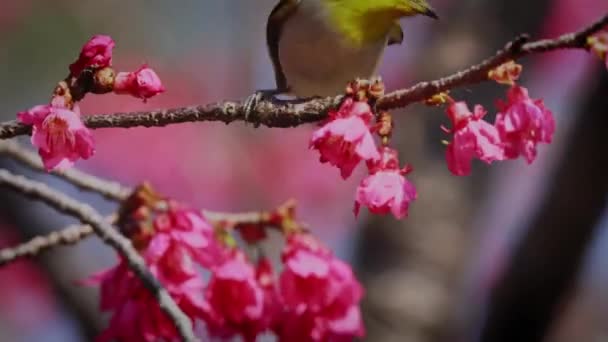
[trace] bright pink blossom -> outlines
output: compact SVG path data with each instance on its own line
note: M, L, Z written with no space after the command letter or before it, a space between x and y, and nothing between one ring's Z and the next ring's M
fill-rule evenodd
M551 143L553 134L555 130L555 121L553 115L550 110L546 108L542 100L538 99L531 99L526 88L519 86L512 86L508 92L506 103L500 100L498 101L497 106L500 112L497 115L495 125L498 130L504 145L506 158L513 159L521 155L525 157L529 164L537 157L537 143Z
M355 277L349 265L339 260L325 247L311 236L306 234L295 234L288 237L287 243L282 255L284 269L280 277L280 292L285 311L284 318L281 325L277 329L277 334L281 341L325 341L350 340L365 335L359 307L359 303L363 295L363 289Z
M75 161L81 158L86 160L94 154L93 138L91 133L81 120L79 110L76 105L73 111L63 108L55 107L48 105L40 105L34 107L30 110L18 113L17 117L20 122L24 124L33 126L31 140L32 144L39 149L39 153L46 169L49 170L66 168L72 166Z
M259 334L269 329L278 312L276 309L278 304L274 291L267 292L269 283L261 284L259 275L268 276L265 269L260 274L239 250L235 252L227 260L213 270L209 284L205 292L205 296L209 304L209 309L205 317L205 321L212 336L227 338L237 335L242 336L245 341L255 341ZM263 267L269 267L266 263Z
M96 35L91 38L83 47L77 60L69 66L72 77L78 77L85 68L104 68L110 66L112 62L112 51L115 45L115 43L110 36L103 35Z
M116 94L128 94L135 97L143 99L147 99L165 91L165 90L160 79L154 70L144 65L134 72L120 72L116 75L113 89Z
M379 155L371 132L370 123L373 117L371 109L367 103L363 102L355 102L349 98L342 105L338 111L330 112L330 120L324 125L314 132L309 146L320 151L320 161L324 163L328 162L332 165L337 166L341 171L341 176L345 179L351 175L354 169L362 160L366 161L379 159Z
M146 250L146 258L155 267L166 266L162 269L170 270L179 278L175 265L182 265L181 271L186 272L183 276L192 273L187 269L191 259L206 268L213 268L223 260L225 251L214 235L214 230L210 223L197 211L181 207L174 202L170 202L168 210L157 215L154 219L154 234ZM181 258L185 258L183 262L179 262ZM167 265L162 264L167 261Z
M382 214L392 213L395 217L399 219L407 216L410 203L417 198L417 193L415 187L404 176L411 171L410 167L399 168L399 162L396 150L386 147L381 152L382 157L380 161L368 163L370 175L363 179L357 190L355 205L355 215L358 215L361 205L367 206L371 213Z
M85 283L92 285L99 284L101 288L100 301L100 310L112 312L108 328L99 335L96 340L101 342L118 340L122 341L149 342L162 340L175 341L179 340L179 335L173 323L160 308L157 301L150 292L130 270L125 261L121 260L119 264L113 268L95 275L88 279ZM164 283L172 297L185 314L192 318L201 317L206 308L206 304L203 297L204 283L200 277L194 276L180 283L170 284Z
M452 122L453 128L450 132L454 135L453 141L448 144L446 152L446 158L449 170L454 174L460 176L468 175L471 171L471 160L475 157L489 164L494 161L504 159L504 153L499 134L495 126L483 120L486 112L481 105L475 106L474 113L471 113L465 102L452 102L447 109L447 114Z
M167 210L160 210L153 219L151 237L141 248L140 252L151 272L167 290L182 311L192 319L203 319L210 310L209 305L204 296L205 286L197 265L213 269L225 260L225 253L214 237L213 229L203 216L197 212L179 207L176 203L169 202ZM101 341L117 340L132 341L156 341L160 340L177 341L179 336L172 323L161 310L156 300L129 269L125 261L121 260L117 266L92 277L86 283L101 285L100 306L102 311L113 312L109 326L98 339Z

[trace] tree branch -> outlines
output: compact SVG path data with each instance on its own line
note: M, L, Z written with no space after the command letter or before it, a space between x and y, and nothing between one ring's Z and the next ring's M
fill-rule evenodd
M61 178L82 190L95 192L103 196L107 199L121 201L125 199L130 194L131 189L124 187L117 182L102 179L74 168L61 171L57 170L49 172ZM0 141L0 154L4 154L13 159L28 167L38 171L46 171L38 155L29 149L22 146L19 143L11 141Z
M36 256L55 247L74 244L88 237L94 233L93 229L89 224L77 225L68 226L43 236L36 236L30 240L12 247L6 247L0 250L0 267L23 258ZM213 226L218 226L236 228L249 225L264 226L269 226L278 224L272 220L274 220L273 212L263 211L257 211L237 213L231 213L203 210L202 214L210 221ZM274 211L287 210L294 207L295 203L292 201L288 201L280 206ZM113 224L117 221L117 215L113 214L105 218L108 223ZM105 180L99 179L99 183Z
M88 127L94 129L104 128L156 127L186 122L215 121L230 123L234 121L242 121L270 127L293 127L308 123L317 122L326 118L328 111L338 105L342 96L313 99L300 103L286 103L275 101L261 101L248 116L243 103L230 101L205 105L141 112L107 114L86 116L82 119ZM449 76L437 80L419 83L409 88L388 93L378 100L377 109L388 110L405 107L413 103L422 101L438 93L459 87L478 83L488 80L488 72L508 61L536 53L542 53L562 49L586 49L586 39L608 25L608 13L598 20L580 31L563 35L554 39L545 39L527 43L529 38L526 34L519 36L491 57L478 64ZM32 128L13 120L0 124L0 140L30 133Z
M83 223L90 225L93 231L106 243L114 248L127 262L131 270L139 277L142 282L152 293L158 302L160 307L174 323L183 341L197 341L192 328L192 324L190 320L175 303L169 294L147 268L144 260L134 248L129 240L121 234L97 212L93 208L47 186L46 184L30 180L22 176L15 175L4 169L0 169L0 186L5 187L24 195L43 202L59 211L78 218Z
M44 236L37 236L26 242L13 247L8 247L0 250L0 267L22 258L35 256L56 246L65 245L70 245L75 244L94 233L93 228L89 225L74 224L66 227L58 231L54 231ZM105 220L112 225L116 221L117 215L110 215Z

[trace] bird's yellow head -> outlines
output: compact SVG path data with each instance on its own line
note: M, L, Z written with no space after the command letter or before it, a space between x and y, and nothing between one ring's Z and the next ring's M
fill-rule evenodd
M319 0L327 6L332 24L349 39L352 43L360 45L386 36L397 20L403 17L422 15L437 19L438 17L433 9L426 0Z

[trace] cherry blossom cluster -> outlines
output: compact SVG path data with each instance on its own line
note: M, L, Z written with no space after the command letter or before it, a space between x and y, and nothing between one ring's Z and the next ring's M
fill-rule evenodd
M49 104L39 105L17 114L17 118L21 123L32 126L32 133L31 142L37 148L47 170L62 169L72 166L77 159L87 159L94 154L94 139L88 128L82 123L80 110L78 104L87 93L102 94L113 92L117 94L127 94L145 100L163 92L164 88L160 79L154 71L145 65L133 72L120 72L116 73L112 67L112 54L115 43L109 36L98 35L91 38L83 47L77 60L69 66L69 75L56 86Z
M372 85L356 82L347 87L347 94L339 109L329 113L329 119L313 133L310 146L320 152L320 162L329 163L339 168L344 179L348 178L359 163L365 162L369 175L362 180L356 191L355 200L355 215L359 212L360 206L367 206L372 213L381 214L392 213L397 219L407 216L410 203L417 198L416 188L405 177L412 169L410 165L400 166L397 151L389 146L393 127L391 115L385 112L374 113L372 106L375 97L373 88L382 89L378 82ZM455 100L445 93L438 94L425 102L429 105L447 104L446 113L453 127L442 129L453 137L446 145L446 159L448 168L454 175L463 176L471 174L471 160L478 159L488 164L493 162L523 157L531 164L536 157L538 143L551 143L555 127L554 115L545 106L542 100L530 98L527 89L515 83L522 70L521 66L511 61L488 73L488 77L502 84L510 85L506 100L497 101L497 114L493 124L485 120L486 110L480 105L476 105L472 112L465 102ZM378 135L380 143L376 143L373 135Z
M339 168L342 178L346 179L350 177L354 170L360 163L365 162L369 175L363 179L357 190L354 210L357 215L361 205L368 207L372 213L381 214L392 213L395 217L400 218L407 216L410 203L417 198L416 189L405 176L413 169L408 165L401 168L396 150L388 146L392 132L392 119L388 113L374 114L370 103L377 99L384 89L380 81L375 81L371 84L365 82L357 81L350 84L347 89L347 95L338 110L329 111L329 118L321 127L314 131L309 146L319 151L321 163L329 163ZM374 138L375 133L382 139L379 147Z
M496 106L498 111L496 115L494 125L484 120L487 111L480 105L475 105L472 113L465 102L458 102L448 98L447 115L452 124L452 129L443 128L446 133L453 135L452 140L447 144L446 159L450 171L454 174L460 176L469 175L471 171L471 161L475 158L489 164L495 161L514 159L523 156L529 164L533 162L537 155L537 144L542 143L551 143L555 128L555 122L552 112L546 108L542 100L530 98L526 88L516 84L522 69L520 65L509 62L490 72L489 77L499 83L511 85L507 92L507 100L497 100Z
M351 340L364 334L359 303L363 295L363 290L348 264L336 258L330 250L303 229L294 219L294 206L288 205L267 214L263 222L256 222L240 225L227 219L214 225L200 212L186 208L174 201L161 197L145 184L135 191L122 207L118 223L122 233L129 237L154 275L168 291L183 312L210 337L225 339L239 336L246 341L255 341L260 334L273 333L282 341L318 341ZM89 285L99 285L101 290L101 310L111 313L109 326L99 337L100 341L139 341L178 340L179 336L171 320L161 311L158 303L128 267L125 260L120 260L118 264L110 269L94 275L84 282ZM238 237L253 247L266 236L265 229L275 229L284 234L286 241L282 254L282 272L276 275L269 259L260 254L254 261L235 242Z

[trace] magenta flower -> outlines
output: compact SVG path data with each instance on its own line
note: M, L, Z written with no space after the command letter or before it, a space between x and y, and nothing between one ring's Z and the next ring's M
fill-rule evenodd
M210 309L209 304L204 298L205 285L199 271L200 266L211 270L223 264L227 254L215 238L212 226L197 212L182 208L169 200L166 208L157 211L153 217L149 231L136 233L134 243L138 248L151 272L167 290L177 304L192 320L205 318ZM179 336L172 323L161 310L156 300L129 269L125 261L121 260L117 266L90 278L86 283L101 286L100 305L102 311L113 313L108 327L98 339L102 341L116 340L133 341L156 341L161 340L174 341L179 340Z
M84 69L89 67L99 69L110 66L112 62L112 51L115 45L115 43L110 36L103 35L95 35L84 45L77 60L69 66L71 75L77 78Z
M209 304L209 309L206 313L205 318L209 332L213 336L224 338L228 338L238 334L246 341L254 342L260 333L268 330L276 317L277 297L272 295L273 291L267 293L267 287L261 284L256 270L240 251L234 251L231 257L213 270L209 284L205 292L205 296Z
M396 218L400 219L407 216L410 203L417 198L417 193L415 188L404 176L412 170L409 166L400 170L397 151L388 147L384 147L381 152L382 157L380 161L368 163L370 175L363 179L357 190L354 212L358 215L361 205L367 206L370 212L377 214L383 214L392 213Z
M63 169L72 166L75 161L81 158L86 160L94 154L93 138L91 133L81 120L78 107L76 105L72 111L65 108L53 107L49 105L38 105L27 111L21 112L17 114L18 121L24 124L33 126L31 140L32 144L37 147L45 168L49 171L55 169Z
M130 271L125 261L121 260L119 264L113 268L95 275L86 280L84 284L95 285L99 284L101 288L100 303L100 310L113 313L108 326L95 340L101 342L118 340L123 341L147 342L160 340L175 341L179 340L179 335L172 322L160 308L157 301L134 274ZM206 304L203 297L204 283L200 277L194 276L176 286L167 286L169 293L185 314L192 318L201 317L206 308Z
M153 265L162 266L163 261L169 262L165 269L176 271L174 262L179 260L176 256L167 258L167 254L172 256L175 250L178 254L192 259L200 265L209 269L214 267L221 263L225 257L225 250L215 237L213 227L199 212L181 207L176 202L169 202L169 209L165 212L159 213L154 219L154 234L146 250L146 257ZM179 265L187 266L190 262L179 263ZM187 269L182 268L183 272L190 273Z
M134 72L120 72L116 75L113 89L116 94L128 94L132 96L146 100L147 99L165 91L161 81L155 71L145 65L144 65Z
M365 335L359 307L359 303L363 295L363 289L355 277L349 265L336 258L333 254L311 235L305 234L295 234L288 237L287 244L283 252L282 257L285 267L280 277L280 293L285 311L284 318L276 330L281 341L321 341L350 340Z
M407 216L410 203L415 200L418 196L416 189L404 176L412 171L409 166L399 169L399 159L397 155L397 151L388 147L383 147L381 151L381 159L377 161L368 162L368 167L370 175L363 179L359 185L355 199L355 216L359 215L359 210L362 205L366 206L371 213L378 214L383 214L392 213L396 218L400 219Z
M494 161L504 159L504 150L496 127L483 120L486 112L481 105L475 106L474 113L471 113L465 102L451 102L447 109L447 114L453 124L453 129L447 132L453 133L454 137L452 141L448 144L446 152L446 158L449 170L455 175L462 176L470 174L471 170L471 160L475 157L489 164Z
M376 160L380 158L369 125L373 117L371 110L368 104L364 102L353 102L352 99L346 99L338 111L330 113L330 120L323 126L314 132L309 146L320 151L320 161L323 163L328 162L332 165L337 166L341 172L341 176L345 179L351 175L355 167L362 161Z
M510 159L514 159L521 155L525 157L528 163L532 163L537 156L537 143L551 143L553 134L555 130L555 121L553 115L550 110L545 107L543 101L538 99L531 99L526 88L519 86L513 86L508 91L506 103L500 100L498 101L497 106L500 111L497 115L495 125L499 133L505 149L505 156Z

